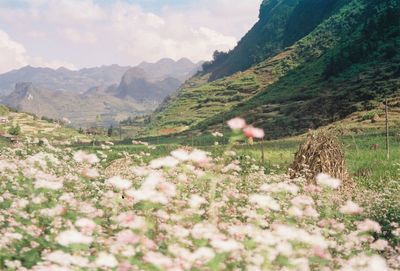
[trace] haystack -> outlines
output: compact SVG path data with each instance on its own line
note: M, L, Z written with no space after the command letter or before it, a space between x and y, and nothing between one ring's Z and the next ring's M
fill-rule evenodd
M315 180L316 175L320 173L326 173L333 177L340 179L344 181L348 180L348 175L345 163L345 158L342 144L338 141L337 137L332 132L324 131L320 131L318 132L310 132L305 142L301 144L293 162L289 169L289 173L292 179L293 178L304 176L311 181Z

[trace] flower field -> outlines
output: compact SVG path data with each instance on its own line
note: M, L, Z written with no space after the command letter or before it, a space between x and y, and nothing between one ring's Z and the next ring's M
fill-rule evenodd
M339 196L343 182L324 174L319 174L313 184L301 178L291 180L285 175L268 175L249 157L239 161L233 148L228 149L223 156L214 157L210 153L190 148L177 149L167 156L146 162L154 146L149 146L148 152L141 152L131 156L130 177L105 175L107 153L112 147L111 143L96 153L53 147L48 142L27 141L16 147L2 149L0 160L1 179L0 184L0 270L64 271L69 270L266 270L376 271L397 270L400 266L399 250L377 236L382 230L380 225L364 215L363 206ZM246 133L261 137L261 131L247 127ZM393 235L400 236L400 225L393 225ZM230 123L237 128L245 129L241 123Z

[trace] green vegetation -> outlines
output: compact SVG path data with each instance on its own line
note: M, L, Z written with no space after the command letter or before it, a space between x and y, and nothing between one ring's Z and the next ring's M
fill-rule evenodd
M268 136L272 138L301 134L312 128L323 126L342 119L357 111L375 111L385 96L391 97L393 106L398 106L397 100L393 100L400 87L400 55L398 50L400 42L399 2L391 0L353 0L351 1L323 1L326 5L318 18L309 15L309 26L315 26L310 33L296 42L289 48L279 50L270 56L264 56L265 60L243 72L207 83L212 78L212 74L200 75L193 78L173 97L166 101L151 119L142 134L153 136L178 133L185 131L205 131L218 128L229 118L240 116L256 126L264 128ZM322 1L300 1L296 8L301 12L297 15L307 14L307 10L315 8L313 4ZM218 58L227 58L225 54L217 54ZM303 18L302 26L305 27L307 18ZM246 36L240 44L246 44ZM254 54L248 53L247 57L252 58ZM265 13L261 12L261 22ZM297 0L290 3L296 6ZM268 1L271 5L277 1ZM280 9L274 9L279 15Z
M8 131L9 133L10 134L16 136L20 135L21 133L21 128L17 123L14 127L14 125L10 127Z

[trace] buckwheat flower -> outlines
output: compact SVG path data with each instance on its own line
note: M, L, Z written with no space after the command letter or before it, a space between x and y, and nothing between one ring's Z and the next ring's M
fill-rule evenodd
M288 210L288 214L294 217L302 217L304 215L302 210L299 208L295 206L291 206Z
M63 183L62 182L50 181L39 179L34 182L34 188L37 189L43 188L44 189L54 190L58 190L62 189L63 185Z
M121 213L121 214L117 216L115 220L116 220L118 224L122 227L134 229L142 229L146 226L146 222L144 218L136 215L132 212L124 212L126 213Z
M372 249L381 251L385 250L386 247L388 247L388 241L381 239L379 239L369 246L372 248Z
M135 234L130 230L124 230L120 232L119 232L116 237L116 241L121 244L136 244L140 242L140 237Z
M188 161L190 158L189 154L186 150L180 149L174 151L172 151L171 154L173 157L181 161Z
M244 128L243 131L246 137L252 138L256 138L260 139L264 138L265 134L263 129L252 127L254 126L248 126Z
M223 134L219 132L214 132L211 134L215 137L223 137Z
M196 194L193 195L192 194L189 200L189 206L193 209L197 209L201 207L201 205L206 204L207 202L207 200L200 196Z
M361 231L362 232L373 232L380 233L381 231L381 226L376 222L372 220L368 219L365 220L357 223L357 229Z
M172 267L173 263L172 259L158 252L154 252L150 251L144 255L143 260L156 266L162 268L162 270L170 270L170 267Z
M204 164L208 162L209 162L209 158L206 152L199 150L195 150L191 152L189 156L189 160L190 160L196 163L200 164Z
M211 246L212 246L217 250L221 252L230 252L238 250L241 250L243 247L244 246L240 243L234 240L227 240L213 239L215 240L211 240Z
M83 163L85 162L91 164L95 164L99 162L100 161L98 157L94 154L87 154L86 152L82 151L77 151L79 152L75 152L73 157L76 162L79 163Z
M192 256L196 261L200 261L202 263L206 263L213 259L215 257L215 253L211 248L205 247L201 247L194 251L192 255Z
M174 168L181 162L175 158L171 156L166 156L168 157L165 157L153 160L150 163L150 167L154 169L167 168Z
M311 206L306 206L306 208L304 210L304 215L310 217L314 218L318 218L320 216L318 212Z
M62 232L56 237L56 241L60 244L64 246L68 246L72 244L84 244L88 245L92 243L93 239L94 238L85 235L75 230L68 230L63 232Z
M107 180L106 181L105 183L119 190L125 190L129 189L132 185L131 181L123 179L119 176L115 176Z
M96 266L100 268L115 268L117 265L118 267L118 262L114 255L104 252L100 252L98 256L95 261Z
M309 206L314 204L314 200L310 197L305 195L301 195L296 197L291 200L291 203L296 206Z
M80 267L84 267L88 265L89 262L87 258L82 257L78 256L73 256L64 252L60 250L52 252L44 257L45 260L64 266L75 265Z
M75 222L75 226L81 229L81 232L85 234L91 235L95 229L96 229L97 225L94 221L86 218L80 218Z
M250 203L257 204L258 206L263 208L267 208L274 211L278 211L280 210L280 206L278 202L269 196L265 195L257 194L252 194L254 195L250 195L249 200Z
M165 195L170 198L175 197L176 193L176 188L175 184L168 182L163 182L158 185L158 187L159 191L163 193Z
M229 120L227 123L230 128L230 129L235 130L240 130L246 127L246 121L244 119L240 118L236 118Z
M87 178L93 179L99 177L100 175L97 169L93 168L87 168L82 171L82 175Z
M318 185L328 187L333 189L337 189L341 184L341 180L334 178L329 175L324 173L321 173L317 175L316 180Z
M352 201L348 200L350 201L345 202L347 203L341 207L339 211L344 214L350 215L354 215L359 214L363 212L363 208L362 208L357 204Z

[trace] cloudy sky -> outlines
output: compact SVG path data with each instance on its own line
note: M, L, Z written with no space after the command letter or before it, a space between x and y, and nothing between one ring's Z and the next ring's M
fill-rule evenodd
M251 27L257 20L259 6L262 0L0 0L0 73L27 65L57 68L63 66L73 69L112 64L135 65L143 61L155 61L164 57L176 59L187 57L194 61L207 60L215 50L227 50L235 46L237 42Z

